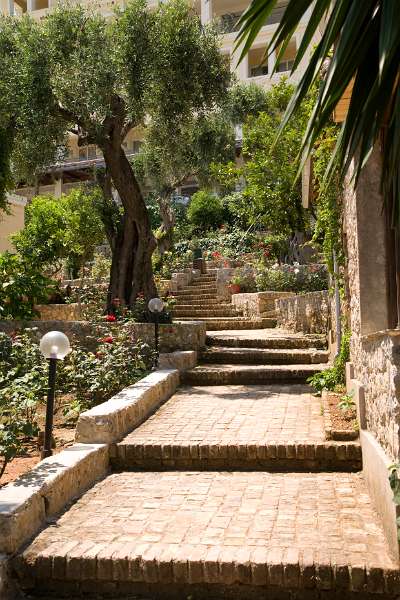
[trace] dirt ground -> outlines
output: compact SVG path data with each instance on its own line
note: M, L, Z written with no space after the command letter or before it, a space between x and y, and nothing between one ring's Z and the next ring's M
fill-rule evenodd
M337 431L343 430L350 431L354 432L357 425L356 410L352 409L344 411L338 405L342 397L342 394L337 394L329 391L328 398L329 407L331 418L332 424L332 428Z

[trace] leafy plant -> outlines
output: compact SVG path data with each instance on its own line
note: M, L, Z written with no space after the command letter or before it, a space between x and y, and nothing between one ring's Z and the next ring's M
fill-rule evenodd
M328 289L328 283L326 267L323 265L309 264L311 265L282 265L277 264L273 265L260 265L256 277L257 291L282 291L300 293L304 293L324 290Z
M189 205L187 214L189 222L196 226L201 231L205 231L209 229L215 229L221 225L222 225L224 216L222 203L218 196L210 192L204 191L197 191L192 197Z
M353 393L349 393L342 396L338 404L339 408L343 411L345 412L347 411L354 410L356 406L355 403L353 396Z
M6 252L0 255L0 320L9 319L25 320L34 319L37 314L34 308L35 304L39 304L45 302L55 287L55 283L42 274L41 268L25 259L19 255Z
M319 395L324 390L333 391L337 389L341 390L345 384L345 372L346 364L349 360L350 356L350 341L351 333L349 330L345 330L342 335L340 351L334 362L333 366L330 368L315 374L307 380Z
M295 30L306 14L308 24L301 41L293 65L292 72L296 71L308 53L315 34L319 33L321 20L325 18L324 28L287 110L283 125L287 124L289 120L320 76L321 67L328 61L327 70L314 103L302 146L303 153L307 156L321 132L328 122L334 109L351 82L353 86L348 113L337 141L335 151L342 178L353 159L355 163L356 180L384 131L383 154L383 165L381 179L388 206L392 207L393 217L399 219L400 179L400 145L399 95L400 83L398 72L400 33L398 14L398 3L384 0L374 0L362 2L349 2L345 0L290 0L266 50L267 54L277 52L276 68ZM277 4L277 0L254 0L241 18L237 45L243 45L242 57L248 52L256 36ZM335 168L335 161L331 161L329 168Z

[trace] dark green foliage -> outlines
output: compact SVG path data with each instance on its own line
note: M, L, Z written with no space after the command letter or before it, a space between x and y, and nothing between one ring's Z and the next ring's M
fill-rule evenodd
M203 191L197 191L192 197L188 209L187 214L189 222L199 230L204 232L210 229L215 229L223 224L224 213L223 206L220 198L211 192Z
M348 114L337 141L335 153L342 178L353 159L356 167L356 179L368 159L375 144L379 143L382 130L384 128L382 183L387 201L392 208L393 218L398 221L400 216L400 87L399 70L400 34L399 3L395 0L365 0L361 2L350 2L346 0L290 0L284 14L273 35L267 51L277 50L277 64L299 23L306 13L308 22L293 67L294 72L310 47L314 34L319 33L321 20L326 19L321 39L317 44L286 113L282 129L307 95L311 87L319 80L321 67L326 59L330 59L326 75L321 83L318 96L313 108L302 147L306 156L311 150L324 128L329 122L334 109L350 82L355 80ZM240 20L241 28L237 45L244 43L242 56L248 51L265 21L277 4L277 0L254 0ZM335 160L329 166L335 169Z
M0 320L8 319L27 320L35 318L36 314L34 306L46 301L54 288L54 283L42 274L41 268L18 255L7 253L0 254Z

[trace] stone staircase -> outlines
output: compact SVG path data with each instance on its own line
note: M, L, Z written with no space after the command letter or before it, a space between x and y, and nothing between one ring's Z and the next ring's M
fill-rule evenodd
M399 598L400 574L397 563L390 556L381 524L372 506L363 477L361 448L358 441L327 441L321 402L305 383L306 378L327 365L328 357L323 336L291 334L270 328L241 328L239 318L217 303L212 276L207 276L178 294L177 314L198 311L211 330L199 366L186 372L179 390L148 419L110 449L112 472L75 502L54 523L50 523L14 560L15 575L26 598L56 599L193 600L370 600ZM235 322L235 327L220 327L228 318ZM208 325L219 322L219 332ZM225 316L208 312L226 310Z
M251 385L275 383L305 383L309 377L327 367L328 357L328 352L322 349L324 343L323 336L298 336L294 338L288 337L292 346L285 349L285 338L281 338L265 336L264 331L260 330L249 337L220 339L220 337L209 335L207 341L209 346L200 358L200 365L187 371L184 375L184 382L191 385L236 385L244 384ZM301 348L292 345L301 344ZM277 341L280 347L276 349ZM320 347L314 347L315 342Z
M176 303L173 313L174 320L204 320L208 331L225 329L242 330L276 327L276 320L273 315L267 318L253 320L243 317L242 313L229 303L220 301L217 296L216 277L216 268L208 267L206 274L203 274L189 285L174 293L176 299Z

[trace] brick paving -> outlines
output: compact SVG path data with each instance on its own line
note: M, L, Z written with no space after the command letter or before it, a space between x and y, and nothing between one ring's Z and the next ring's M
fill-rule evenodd
M113 465L119 469L132 468L255 469L278 470L359 470L361 466L361 453L359 444L352 442L346 443L326 442L320 399L311 395L309 387L303 385L281 386L241 386L183 387L151 417L113 449L112 458Z
M186 580L190 583L277 585L290 588L322 586L325 590L339 583L346 588L383 591L391 569L397 567L389 556L382 530L372 507L361 474L302 474L178 472L146 473L126 472L111 475L91 489L54 524L43 531L16 561L16 567L22 579L28 577L47 582L52 578L59 580L98 580L164 583Z
M321 441L325 439L323 419L320 400L311 394L308 386L295 385L291 386L245 386L183 387L152 416L144 424L127 436L127 440L144 443L223 443L227 444L244 443L265 443L269 441L297 443Z

